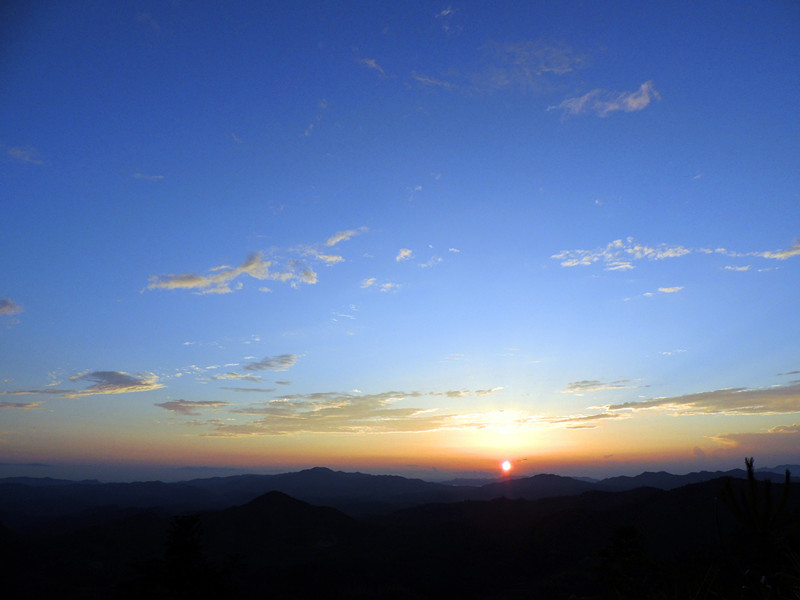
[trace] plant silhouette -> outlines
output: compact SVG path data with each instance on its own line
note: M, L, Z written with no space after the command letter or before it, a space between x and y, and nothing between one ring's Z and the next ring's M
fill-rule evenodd
M785 470L785 480L776 499L770 480L758 481L755 476L754 457L745 458L747 478L743 485L735 486L730 478L726 479L721 498L739 525L729 549L730 557L740 575L742 598L754 598L795 599L800 598L800 561L794 543L800 520L788 510L791 477L789 469Z

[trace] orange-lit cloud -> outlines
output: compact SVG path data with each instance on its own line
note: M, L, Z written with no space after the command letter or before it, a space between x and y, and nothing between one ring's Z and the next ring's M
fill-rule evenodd
M800 412L800 383L793 383L789 385L764 388L731 388L684 395L610 405L607 410L612 411L657 409L681 415L702 414L728 414L733 415L756 414L784 414Z

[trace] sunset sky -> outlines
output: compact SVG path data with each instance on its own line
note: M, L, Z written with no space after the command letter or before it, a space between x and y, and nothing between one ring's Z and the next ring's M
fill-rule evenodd
M314 466L440 479L456 475L497 472L506 458L517 475L545 472L595 476L740 467L753 454L759 467L800 462L800 5L793 1L704 2L186 2L8 2L0 11L0 475L175 479L208 474L291 471Z

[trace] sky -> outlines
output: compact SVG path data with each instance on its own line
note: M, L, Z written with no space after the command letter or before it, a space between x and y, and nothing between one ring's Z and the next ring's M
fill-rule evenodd
M184 2L5 2L0 17L0 386L0 475L91 477L110 480L247 472L286 472L316 466L437 479L494 472L508 459L518 475L544 472L602 477L658 469L681 472L742 467L744 456L756 456L756 467L800 463L800 9L796 2L480 2Z

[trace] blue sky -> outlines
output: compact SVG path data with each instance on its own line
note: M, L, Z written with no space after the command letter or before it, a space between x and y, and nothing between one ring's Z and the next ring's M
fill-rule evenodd
M795 100L800 92L800 9L796 3L544 2L540 3L426 2L183 3L11 2L3 9L0 52L0 176L4 199L0 282L0 474L168 475L176 467L288 470L312 465L426 475L493 471L506 458L522 473L624 474L655 466L680 471L740 466L743 456L755 455L762 466L795 461L800 447L800 121Z

